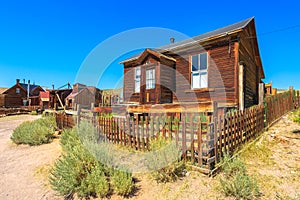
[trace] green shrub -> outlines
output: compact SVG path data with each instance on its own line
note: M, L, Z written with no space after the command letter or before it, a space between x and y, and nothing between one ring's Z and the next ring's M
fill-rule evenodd
M30 115L37 115L39 114L35 111L32 111L31 110Z
M152 175L153 179L157 181L158 182L171 182L176 181L178 177L182 175L182 173L185 168L184 164L181 160L180 162L181 153L179 149L177 147L174 141L162 138L159 138L156 140L151 141L150 146L150 153L147 154L147 166L150 171L152 171L151 175Z
M297 123L300 123L300 110L298 109L293 118L293 121Z
M229 156L225 156L225 158L223 161L223 169L224 173L223 177L220 178L221 189L223 193L227 196L231 196L236 198L237 199L254 199L258 198L260 193L259 190L256 179L247 174L246 168L244 164L241 160L237 158L234 158L230 161Z
M11 137L11 139L14 143L19 144L39 145L44 143L48 143L52 141L53 139L54 131L56 124L55 119L52 115L48 117L43 117L34 121L30 122L24 122L19 126L15 129Z
M109 190L109 184L101 168L102 167L96 166L93 168L92 168L90 173L87 173L87 174L86 178L81 181L81 184L78 189L78 196L80 197L84 197L84 196L88 198L90 196L97 196L102 198L106 196L108 194Z
M126 196L132 193L134 187L132 179L132 175L128 170L124 169L125 170L113 170L113 173L111 179L114 191L118 194L124 196Z
M87 199L91 196L105 197L110 192L112 192L112 184L116 192L121 195L128 195L132 190L133 186L131 173L123 172L118 173L98 160L98 156L105 155L105 160L114 160L108 157L112 154L107 153L106 147L97 143L95 131L92 124L85 122L81 122L80 126L64 130L61 136L61 145L63 150L63 154L56 162L51 171L50 179L50 183L53 189L66 198L72 198L74 194L77 194L79 198L85 198ZM99 152L96 150L99 148Z
M104 173L108 171L105 167L94 158L87 149L85 149L79 138L78 134L78 130L76 127L72 129L67 129L63 131L61 138L61 144L64 151L61 157L57 161L51 171L50 179L50 183L53 189L57 191L61 195L67 197L71 196L75 193L77 193L79 197L83 197L91 195L100 195L101 197L105 196L108 192L108 182L106 185ZM98 178L100 178L97 182L93 181ZM101 190L100 185L105 186ZM101 184L98 186L99 182Z

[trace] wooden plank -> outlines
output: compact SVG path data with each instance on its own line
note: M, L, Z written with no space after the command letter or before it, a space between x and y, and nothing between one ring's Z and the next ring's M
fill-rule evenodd
M219 162L218 161L218 135L217 126L218 128L217 123L217 116L215 116L214 119L214 147L215 163Z
M127 123L128 131L127 135L128 133L129 146L132 147L132 140L133 128L131 124L131 118L128 114L126 117Z
M150 150L149 141L149 136L150 138L149 133L149 116L145 116L146 124L146 149L149 150Z
M222 128L223 130L222 122L222 118L223 117L219 116L218 125L218 131L219 135L218 133L219 137L218 135L219 139L219 148L218 146L219 150L220 156L218 160L219 162L220 158L224 157L223 156L223 152L222 145L224 140L223 137L223 133Z
M232 153L234 150L234 117L233 113L230 113L230 150L231 148L230 152Z
M139 151L142 147L141 146L141 130L140 126L142 126L141 122L142 123L141 121L137 121L137 143L138 149Z
M190 121L191 127L190 126L191 130L191 161L193 165L195 162L195 154L194 141L195 143L194 138L194 128L196 125L193 121L193 115L190 115L191 123Z
M183 113L182 120L183 124L182 125L182 153L184 161L186 161L187 157L186 156L186 115L187 114Z
M141 124L141 140L142 150L144 153L145 149L145 126L144 128L145 124L145 120L143 116Z
M201 165L203 164L203 160L202 155L203 155L202 148L202 123L200 119L200 122L198 126L198 164Z

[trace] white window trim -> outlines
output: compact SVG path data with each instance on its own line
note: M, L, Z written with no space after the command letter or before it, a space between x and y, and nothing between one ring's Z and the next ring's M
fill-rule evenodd
M141 67L139 66L135 68L134 79L134 92L136 93L140 93L140 89L141 79ZM138 79L137 76L137 72L138 68L140 72L139 77ZM137 81L138 82L140 83L138 87L137 85Z
M155 72L156 72L155 68L150 68L146 70L146 89L155 89L156 85L155 87L156 84L155 82L156 82ZM153 78L152 79L148 79L147 76L147 72L151 70L153 70ZM148 85L148 80L152 80L154 84L151 84L150 86L150 82Z
M191 78L190 82L191 84L191 89L197 89L208 88L208 72L209 56L208 52L202 52L204 53L195 54L190 56L190 64L191 74L190 72ZM193 71L193 56L198 56L198 61L199 65L201 62L200 60L201 56L200 55L202 54L206 54L206 62L207 60L206 66L207 66L205 70L201 70L199 66L199 70L195 71ZM193 74L195 73L199 73L199 75L200 87L193 87ZM206 72L206 80L207 82L205 87L202 87L201 84L201 74L205 74Z

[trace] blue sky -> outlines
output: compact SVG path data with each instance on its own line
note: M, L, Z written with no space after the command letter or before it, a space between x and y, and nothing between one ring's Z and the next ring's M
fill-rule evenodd
M291 85L300 90L300 77L299 52L300 42L299 38L300 30L299 2L290 0L271 2L257 1L233 2L223 1L210 3L210 1L122 1L73 1L69 0L61 1L55 0L21 1L0 1L0 87L9 87L14 84L16 78L25 79L40 85L50 87L53 83L56 88L69 82L72 84L76 81L77 73L91 51L108 38L127 30L145 27L155 27L171 29L192 37L245 19L254 16L255 18L261 56L266 76L265 82L272 81L274 86L280 88L287 88ZM123 74L123 66L116 63L125 57L121 55L107 68L98 85L101 88L113 88ZM168 39L158 41L161 46L169 43ZM128 45L124 42L120 45Z

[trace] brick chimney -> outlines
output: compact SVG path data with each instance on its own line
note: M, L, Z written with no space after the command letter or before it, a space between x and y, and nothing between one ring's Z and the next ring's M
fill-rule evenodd
M19 84L20 83L20 79L16 79L16 84Z

